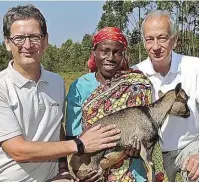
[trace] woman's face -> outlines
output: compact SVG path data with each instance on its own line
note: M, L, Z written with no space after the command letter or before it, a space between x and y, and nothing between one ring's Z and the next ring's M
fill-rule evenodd
M98 44L94 52L95 61L97 66L98 72L99 73L106 79L106 78L110 78L114 76L117 71L121 69L122 64L125 54L124 46L120 43L115 41L110 40L106 40Z

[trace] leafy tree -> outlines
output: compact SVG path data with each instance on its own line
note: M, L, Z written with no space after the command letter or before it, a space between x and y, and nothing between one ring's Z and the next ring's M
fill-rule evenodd
M41 61L43 65L47 70L55 72L59 70L59 67L58 69L57 65L59 62L58 51L57 47L50 44L49 44L48 48L45 52L42 58L42 61Z
M68 64L68 69L66 70L79 71L83 70L84 66L84 62L82 60L82 47L80 43L74 43L71 48L70 56L67 66Z
M92 48L92 35L88 34L85 34L82 41L81 45L82 49L82 53L81 57L82 61L82 65L84 66L85 70L87 70L87 62L91 54Z
M128 21L128 16L131 11L132 11L132 6L131 8L132 3L129 1L106 1L106 2L103 7L103 11L104 11L101 18L100 22L98 24L97 28L98 30L107 26L114 26L119 28L123 31L126 29Z
M8 63L12 58L11 54L9 54L11 53L7 51L5 45L3 41L1 45L0 43L0 70L1 70L5 69L8 65Z
M58 52L59 58L59 70L62 72L67 72L69 69L68 65L69 63L71 53L72 49L73 41L71 39L67 39L69 40L66 40L66 42L62 44Z

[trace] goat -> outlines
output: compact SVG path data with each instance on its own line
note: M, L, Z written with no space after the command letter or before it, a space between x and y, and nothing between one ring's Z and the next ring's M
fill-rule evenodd
M121 131L121 138L118 142L116 147L106 150L104 150L90 154L86 154L79 156L75 154L70 157L69 164L70 168L72 168L72 172L80 179L84 179L84 178L90 170L103 170L108 168L115 164L125 157L124 151L124 147L130 143L136 136L141 143L141 147L140 156L144 162L144 165L146 169L148 181L150 182L154 181L153 176L153 164L151 160L151 155L153 147L159 138L158 131L163 124L168 114L173 115L180 116L186 118L190 115L190 112L187 103L188 97L185 92L181 87L181 84L179 83L174 90L169 91L158 100L155 102L147 106L138 106L121 110L100 119L93 124L94 125L100 124L104 125L111 124L115 124Z

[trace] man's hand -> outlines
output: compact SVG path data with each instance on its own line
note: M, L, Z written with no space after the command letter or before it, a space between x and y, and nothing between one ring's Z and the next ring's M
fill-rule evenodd
M129 155L131 157L139 157L140 155L141 148L141 144L138 138L136 136L135 138L131 140L128 146L125 146L125 151L124 151L126 155Z
M192 180L190 181L193 181L199 179L199 153L191 155L190 156L186 158L183 164L182 170L187 170L188 174L188 178Z
M119 136L120 130L115 128L117 127L114 125L103 126L103 128L101 125L97 125L90 129L85 132L80 138L82 141L85 147L85 149L84 147L85 153L90 153L98 151L103 149L110 148L116 146L116 141L120 139L120 134Z

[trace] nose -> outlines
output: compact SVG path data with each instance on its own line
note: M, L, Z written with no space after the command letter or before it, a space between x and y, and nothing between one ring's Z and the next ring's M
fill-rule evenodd
M111 60L110 61L114 60L114 55L112 51L110 51L107 56L107 60Z
M27 36L23 45L23 47L26 47L24 48L29 49L31 46L32 45L30 40Z
M160 47L160 45L157 39L154 39L153 48L153 50L158 50Z

